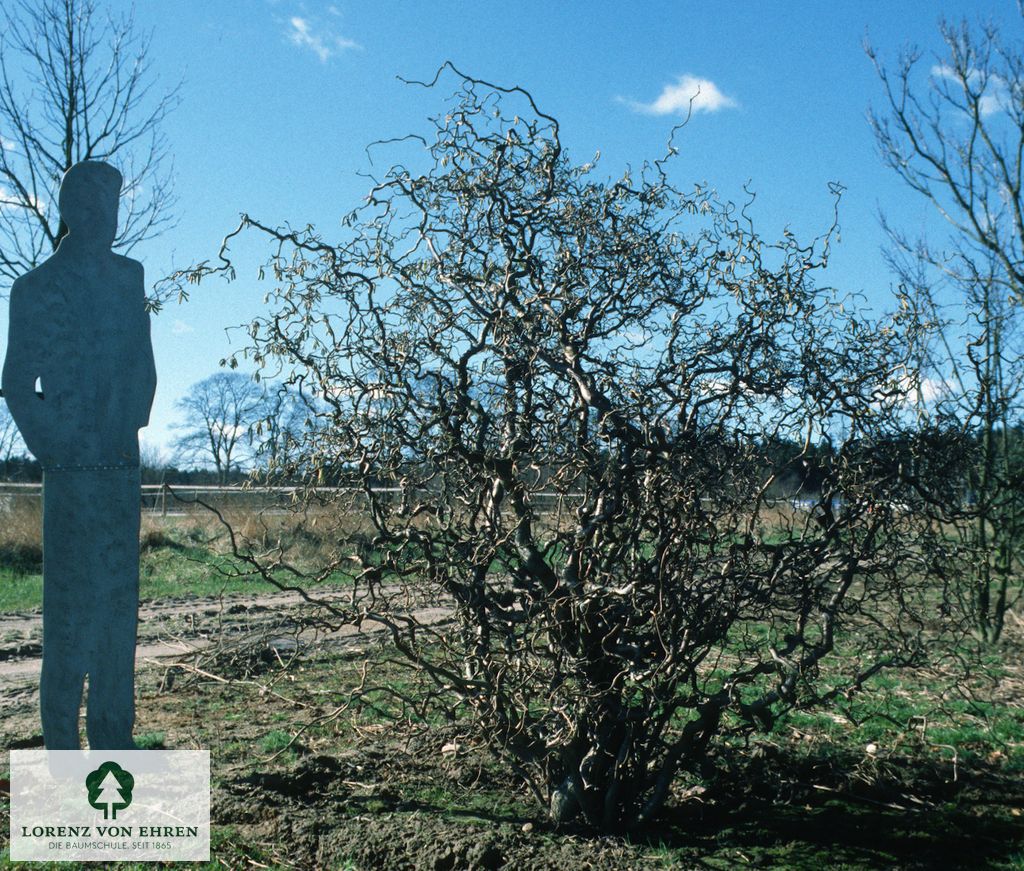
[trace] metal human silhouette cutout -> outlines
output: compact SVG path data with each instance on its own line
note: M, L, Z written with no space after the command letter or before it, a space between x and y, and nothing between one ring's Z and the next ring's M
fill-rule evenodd
M40 703L44 743L48 749L79 749L79 712L84 682L88 674L87 734L90 747L98 749L131 749L134 718L134 667L138 605L140 498L139 428L147 425L156 383L142 264L112 252L122 176L109 164L91 161L74 165L64 174L59 195L60 214L68 231L49 260L17 279L11 289L8 348L2 376L3 394L27 446L43 467L43 652Z

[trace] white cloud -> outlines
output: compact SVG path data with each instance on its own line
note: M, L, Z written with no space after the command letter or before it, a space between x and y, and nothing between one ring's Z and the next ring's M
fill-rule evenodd
M931 69L931 75L936 78L948 80L965 88L970 87L973 91L982 86L983 91L978 100L978 108L982 117L987 117L1008 107L1010 99L1009 91L1005 80L997 74L989 73L984 83L981 78L982 72L976 69L969 69L966 74L966 80L953 68L946 64L936 64Z
M947 399L955 388L955 384L950 380L927 376L916 376L906 373L897 380L896 387L902 395L902 401L909 405L919 402L926 404L932 404L943 399Z
M999 97L991 95L985 95L980 98L979 103L979 109L982 116L988 116L1002 110L1005 106L1003 100Z
M180 319L176 319L173 323L171 328L171 332L176 335L181 335L194 332L194 328L184 321Z
M289 19L287 34L289 41L302 48L307 48L315 53L319 58L321 62L325 62L340 51L361 47L358 43L335 32L329 27L318 28L309 19L298 16L294 16Z
M5 150L12 151L17 150L16 143L1 136L0 137L0 149Z
M122 197L132 204L145 192L144 186L137 180L129 181L123 186L121 193Z
M30 195L27 205L23 198L7 188L0 186L0 209L23 209L30 206L40 213L45 213L47 205L46 200Z
M929 377L922 380L920 387L921 399L928 404L948 395L953 386L950 382L944 380Z
M213 421L212 428L226 438L232 438L237 439L246 437L250 434L249 427L245 426L230 424L225 421Z
M676 114L685 116L691 113L714 112L739 106L736 101L723 93L713 81L687 74L678 77L675 83L666 85L659 96L652 102L646 103L633 100L623 100L635 111L656 115L665 115Z

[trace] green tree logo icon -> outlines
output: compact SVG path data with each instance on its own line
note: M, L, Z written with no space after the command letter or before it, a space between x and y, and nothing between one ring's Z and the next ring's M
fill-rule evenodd
M116 819L117 811L127 808L132 803L132 792L134 785L134 777L115 762L109 761L102 764L96 769L88 774L85 782L88 793L88 800L91 807L104 810L104 819Z

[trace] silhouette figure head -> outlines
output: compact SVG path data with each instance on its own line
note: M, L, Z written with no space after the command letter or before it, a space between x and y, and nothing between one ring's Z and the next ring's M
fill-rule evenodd
M61 183L58 200L60 214L75 241L110 247L116 237L118 204L123 180L119 171L109 164L98 161L84 161L73 165L64 175Z

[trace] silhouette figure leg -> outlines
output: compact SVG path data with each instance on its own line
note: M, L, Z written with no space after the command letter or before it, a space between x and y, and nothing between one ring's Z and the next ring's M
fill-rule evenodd
M137 635L140 504L140 472L136 469L82 473L89 478L89 489L94 493L106 516L91 528L97 562L95 573L95 600L98 606L95 612L87 707L87 733L90 747L97 749L131 749L135 746L132 737L134 718L134 672Z
M108 661L96 666L90 674L87 704L87 734L90 749L133 749L135 745L132 736L134 721L134 643L129 646L121 643L118 650L111 650Z
M80 750L78 720L85 673L80 670L70 670L55 663L59 659L66 659L63 645L52 644L45 645L40 685L40 700L41 718L45 747L50 750Z
M73 523L74 518L62 504L65 476L44 474L43 561L44 588L43 595L43 650L40 698L41 717L45 747L52 750L80 749L78 721L84 680L87 667L86 650L88 639L83 631L89 605L83 600L82 591L89 581L84 560L67 558L71 551L70 543L81 544Z
M133 749L132 732L134 720L134 669L138 603L139 469L135 468L112 470L68 471L48 474L44 523L44 607L52 585L66 600L66 614L56 620L69 629L53 638L75 637L77 649L69 650L57 640L52 654L48 654L51 633L44 614L44 656L72 672L88 672L87 731L90 747L97 749ZM73 703L76 738L78 709L81 698L81 677L74 693L55 682L53 709L60 711L61 723L66 722L68 709Z

